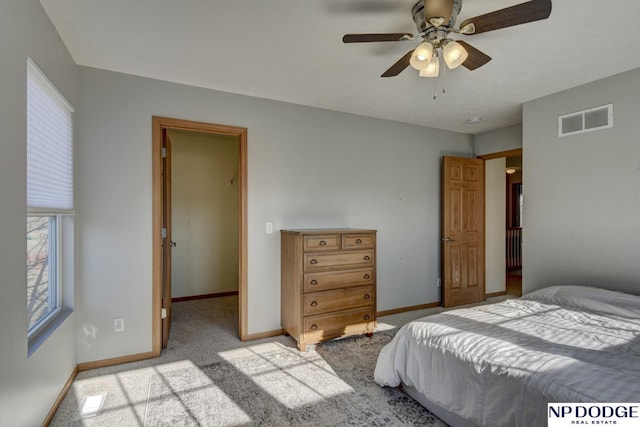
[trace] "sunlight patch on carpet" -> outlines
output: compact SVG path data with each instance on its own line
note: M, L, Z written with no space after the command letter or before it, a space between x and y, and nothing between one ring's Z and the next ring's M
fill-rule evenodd
M295 409L316 403L338 395L355 392L355 390L340 378L328 364L315 352L301 352L294 348L287 347L279 343L268 343L219 353L238 373L252 379L253 383L281 405L290 409Z
M144 426L175 425L192 425L197 426L204 425L209 420L215 420L222 425L230 425L250 423L251 419L236 401L233 396L229 396L221 385L200 368L188 360L156 366L156 372L150 380L146 412L144 418Z
M99 393L101 394L92 395L85 397L81 403L76 418L79 419L88 418L97 416L100 412L104 403L106 397L106 393Z

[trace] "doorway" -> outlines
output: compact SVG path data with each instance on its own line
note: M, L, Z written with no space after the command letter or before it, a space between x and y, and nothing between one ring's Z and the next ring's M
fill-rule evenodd
M523 217L522 168L522 148L479 156L478 157L487 163L489 169L493 168L488 164L492 163L496 173L496 180L487 180L487 264L488 285L486 297L498 296L507 294L518 297L522 295L522 221ZM498 195L496 199L491 200L491 194Z
M167 132L190 132L228 137L232 137L238 143L238 158L237 173L229 181L237 186L238 200L237 226L238 230L238 281L239 321L238 334L241 340L247 340L247 194L247 129L236 127L161 117L152 117L152 147L153 163L152 167L153 205L152 227L153 231L153 284L152 307L152 356L159 356L163 346L163 335L167 337L170 324L170 309L171 291L170 276L167 272L167 263L170 263L172 243L171 236L167 234L167 217L172 214L167 211L166 180L162 169L166 162L166 146L168 141Z
M506 157L506 207L507 205L506 217L506 293L517 297L522 296L522 238L523 216L524 212L523 205L524 200L522 178L522 155Z
M232 136L169 129L166 134L172 148L166 155L171 157L171 252L171 301L177 302L238 294L238 147L238 137Z

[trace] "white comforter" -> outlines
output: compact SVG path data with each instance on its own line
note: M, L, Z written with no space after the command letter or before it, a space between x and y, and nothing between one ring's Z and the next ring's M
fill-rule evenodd
M561 286L542 289L516 299L500 303L450 311L416 320L402 327L392 341L380 353L374 375L376 383L382 386L397 386L401 383L414 387L431 402L481 426L546 426L547 402L640 402L640 297L596 288L573 286Z

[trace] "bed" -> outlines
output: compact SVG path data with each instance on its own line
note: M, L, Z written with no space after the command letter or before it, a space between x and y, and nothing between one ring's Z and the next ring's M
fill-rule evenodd
M583 286L554 286L532 292L520 298L507 300L499 303L447 311L408 323L399 330L391 342L381 349L373 377L380 386L401 387L411 396L449 424L458 427L481 426L545 426L547 422L547 402L638 402L640 394L640 296Z

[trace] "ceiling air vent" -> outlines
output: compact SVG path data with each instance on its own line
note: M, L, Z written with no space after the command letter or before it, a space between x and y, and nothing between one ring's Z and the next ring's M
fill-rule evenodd
M613 127L613 104L601 106L578 112L563 115L559 117L559 137Z

